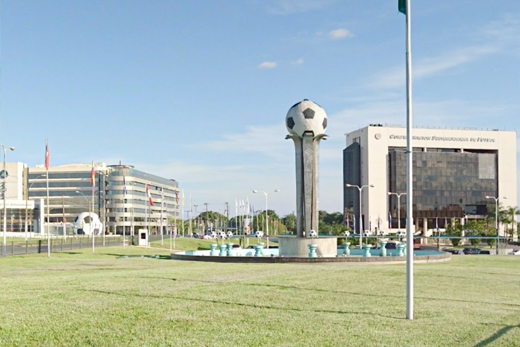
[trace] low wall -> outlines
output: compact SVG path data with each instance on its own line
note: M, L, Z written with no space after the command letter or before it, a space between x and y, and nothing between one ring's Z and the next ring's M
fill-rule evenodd
M306 238L299 238L295 236L279 236L278 240L279 248L279 257L307 257L309 253L308 245L313 244L317 245L316 253L318 257L337 257L337 237L330 237Z

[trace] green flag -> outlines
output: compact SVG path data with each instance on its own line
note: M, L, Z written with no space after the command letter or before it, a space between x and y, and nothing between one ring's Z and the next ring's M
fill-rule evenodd
M398 6L399 12L400 12L406 15L407 14L406 7L406 0L398 0Z

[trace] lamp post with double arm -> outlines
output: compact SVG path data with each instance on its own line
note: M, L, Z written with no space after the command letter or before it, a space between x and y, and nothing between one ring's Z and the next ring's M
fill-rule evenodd
M269 191L253 190L253 193L263 193L265 196L265 204L266 224L266 243L268 249L269 247L269 226L268 207L268 197ZM276 190L271 191L275 193L281 191L277 189L274 189Z
M362 231L363 227L362 218L362 191L363 189L369 187L373 189L374 185L370 184L359 186L358 185L346 184L347 189L348 188L357 188L359 192L359 216L358 220L359 228L359 242L360 250L362 247Z

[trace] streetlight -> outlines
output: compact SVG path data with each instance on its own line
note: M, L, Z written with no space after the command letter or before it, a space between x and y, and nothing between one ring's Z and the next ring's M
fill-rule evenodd
M359 217L358 221L359 225L359 240L360 250L362 247L362 191L363 189L368 187L372 188L375 186L371 184L369 185L362 185L361 187L357 185L347 184L346 185L347 188L357 188L359 191Z
M5 256L7 255L6 250L6 179L7 175L6 166L6 154L7 148L8 148L12 151L14 151L16 147L11 147L7 147L2 144L0 144L3 150L3 169L2 173L3 185L2 189L3 201L3 240L2 255Z
M400 234L400 199L401 195L406 195L406 192L399 193L389 192L388 193L389 196L393 195L397 196L397 200L398 218L398 230L400 236Z
M268 209L268 196L269 192L267 191L253 190L253 193L262 193L265 195L266 207L265 205L266 221L266 240L267 248L269 248L269 228ZM277 189L272 192L278 192L281 191Z
M498 255L499 230L498 229L498 205L499 197L489 196L484 196L488 199L494 199L495 201L495 218L496 236L497 240L496 241L496 254ZM505 197L503 197L503 199L508 199Z
M83 193L79 191L75 191L76 194L80 194L84 197L87 202L87 206L89 207L90 227L90 230L92 234L92 252L96 251L95 250L95 241L93 225L93 220L90 203L87 197ZM92 204L93 206L93 203Z

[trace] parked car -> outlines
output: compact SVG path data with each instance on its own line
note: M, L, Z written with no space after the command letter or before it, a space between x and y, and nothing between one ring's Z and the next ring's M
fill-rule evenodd
M516 250L511 251L513 252L507 253L510 255L520 255L520 249Z
M450 249L444 249L441 251L447 252L453 254L459 255L463 255L465 254L462 250Z
M469 247L465 248L464 247L463 252L464 254L469 255L479 254L481 253L481 249L477 248L467 248Z

